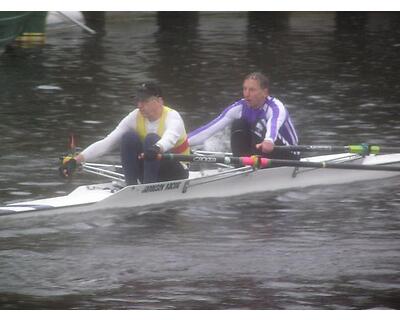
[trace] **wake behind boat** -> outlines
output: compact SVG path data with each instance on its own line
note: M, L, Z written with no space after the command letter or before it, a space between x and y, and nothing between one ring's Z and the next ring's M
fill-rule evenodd
M229 165L223 165L216 169L203 169L196 171L191 171L188 179L127 186L122 186L123 175L113 170L116 166L101 164L85 164L83 170L110 178L110 182L106 183L80 186L66 196L9 204L0 208L0 217L20 217L30 215L81 212L109 209L132 208L169 202L205 198L218 198L295 188L301 188L320 185L329 185L349 183L361 181L388 178L400 175L400 153L381 155L362 155L350 153L336 154L304 158L292 166L282 166L265 169L260 169L255 166L248 165L239 168L235 168ZM216 156L204 153L190 156L191 161L203 163L230 162L236 158L225 156Z

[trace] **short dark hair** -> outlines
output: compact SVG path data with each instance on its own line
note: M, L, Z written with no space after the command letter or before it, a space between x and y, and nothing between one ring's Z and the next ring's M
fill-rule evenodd
M137 102L142 101L144 101L152 97L162 97L162 93L161 89L157 83L153 82L145 82L140 85L137 89L136 93L134 97Z
M245 77L245 80L252 79L257 80L259 83L261 88L264 89L269 89L269 78L262 73L260 72L252 72Z

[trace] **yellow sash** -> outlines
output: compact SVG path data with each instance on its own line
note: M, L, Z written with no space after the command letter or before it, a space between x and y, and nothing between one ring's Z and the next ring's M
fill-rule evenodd
M190 154L190 149L188 143L186 132L178 139L173 149L167 151L174 153L183 154ZM147 134L145 119L142 114L138 110L136 121L136 130L138 134L141 141L143 142ZM162 114L159 121L159 125L157 129L157 133L161 138L165 131L165 122L167 115L172 109L166 106L163 106Z

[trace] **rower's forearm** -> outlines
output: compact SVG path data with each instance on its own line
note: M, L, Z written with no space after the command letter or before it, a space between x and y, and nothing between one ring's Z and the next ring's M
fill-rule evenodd
M85 161L84 155L82 154L77 154L79 155L75 156L75 160L76 160L78 164L84 163Z

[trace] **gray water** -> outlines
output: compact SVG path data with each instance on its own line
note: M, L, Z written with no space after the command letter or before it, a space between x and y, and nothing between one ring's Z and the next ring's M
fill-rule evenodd
M68 135L72 132L78 136L79 145L83 147L103 137L134 107L131 98L135 86L144 81L156 80L162 83L167 103L180 111L189 131L213 118L227 105L241 97L241 84L244 74L260 69L272 77L272 94L287 104L303 144L345 144L365 142L394 146L399 146L400 112L400 16L395 13L360 13L354 16L331 13L275 13L262 16L239 13L203 13L198 16L158 18L154 13L127 14L107 20L105 33L94 37L77 30L48 34L47 43L43 48L11 50L0 56L0 204L66 194L79 185L106 181L83 173L68 183L57 176L58 157L67 151ZM400 194L397 177L386 180L292 190L208 201L200 200L139 208L8 220L0 221L0 309L379 309L400 308ZM228 150L227 136L220 135L208 144L211 149ZM110 154L103 161L118 161L118 154Z

